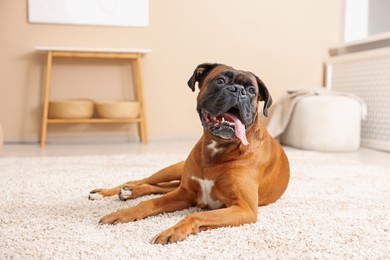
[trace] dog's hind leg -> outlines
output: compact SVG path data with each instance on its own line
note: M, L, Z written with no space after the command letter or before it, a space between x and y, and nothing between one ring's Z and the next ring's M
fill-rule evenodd
M89 199L94 200L99 198L108 196L119 195L121 199L125 199L133 198L148 194L163 194L173 190L179 186L182 174L185 161L183 161L167 167L144 179L135 181L130 181L118 186L113 188L103 189L96 189L92 190L89 194ZM130 195L122 195L122 198L121 198L121 194L129 194L129 190L134 195L128 196Z
M155 184L156 185L150 184L143 184L131 187L129 186L125 186L121 188L118 194L119 199L124 201L128 199L134 199L141 196L152 194L164 194L174 190L175 189L179 187L180 183L180 181L173 181L171 182L167 182Z
M102 224L115 224L124 223L132 221L139 220L149 216L158 214L164 212L173 212L177 210L181 210L189 207L193 205L194 201L194 193L190 192L186 189L180 187L162 196L148 200L141 201L139 204L130 208L120 210L107 215L102 218L99 223Z

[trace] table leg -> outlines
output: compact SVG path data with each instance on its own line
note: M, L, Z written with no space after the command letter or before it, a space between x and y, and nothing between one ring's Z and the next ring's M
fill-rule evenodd
M131 63L133 63L134 79L136 87L137 93L137 98L140 103L140 122L138 123L138 127L141 141L143 144L147 144L149 140L148 139L147 129L146 125L146 121L145 108L143 92L143 86L141 68L141 55L137 55L136 59Z
M47 57L46 70L46 74L44 86L44 95L43 108L42 117L41 136L40 145L44 147L46 143L47 129L48 112L49 104L50 89L51 81L52 58L52 52L48 50Z

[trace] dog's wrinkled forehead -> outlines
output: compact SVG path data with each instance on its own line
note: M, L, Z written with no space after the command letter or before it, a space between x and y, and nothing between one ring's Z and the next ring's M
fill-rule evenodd
M198 82L198 86L201 91L214 79L220 77L224 77L227 79L232 80L231 84L232 83L247 85L257 85L257 81L256 77L252 73L245 71L237 70L232 67L222 64L208 64L206 65L202 64L202 66L198 66L195 70L193 75L188 82L188 84L193 91L195 90L195 83Z
M234 83L238 80L248 79L253 83L246 83L249 85L257 86L257 90L256 92L258 101L264 101L263 114L268 117L268 109L272 103L272 99L269 93L267 88L261 79L251 72L235 70L235 69L229 66L223 64L215 63L204 63L197 66L187 83L191 90L195 92L195 86L197 82L200 90L198 97L198 101L202 97L203 97L206 91L209 82L223 72L228 73L237 73L236 78Z
M248 85L256 86L257 84L255 76L251 73L245 71L237 70L230 68L232 69L227 69L220 72L215 75L210 75L210 80L215 79L220 77L226 79L230 80L230 84L237 84L245 86L250 86Z
M217 75L222 72L229 69L233 70L233 68L223 64L213 63L206 63L196 66L198 67L194 70L193 74L187 83L190 88L194 91L195 91L195 85L197 81L199 89L201 89L203 85L204 82L208 82L209 80Z
M224 65L219 65L219 66L215 68L207 74L202 83L205 82L211 82L209 81L221 75L229 76L233 76L234 75L236 70L234 68ZM203 85L199 85L200 89L202 86Z

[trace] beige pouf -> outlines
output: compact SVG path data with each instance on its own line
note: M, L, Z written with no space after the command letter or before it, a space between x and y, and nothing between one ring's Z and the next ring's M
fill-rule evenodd
M318 95L305 97L299 100L295 107L289 123L284 133L279 137L282 144L302 149L321 151L338 152L342 152L353 151L359 148L360 144L361 119L362 111L361 104L353 98L346 96L334 96Z

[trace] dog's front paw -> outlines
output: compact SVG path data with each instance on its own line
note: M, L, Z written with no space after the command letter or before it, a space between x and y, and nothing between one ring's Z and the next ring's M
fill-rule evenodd
M95 189L91 191L90 192L88 197L90 200L94 200L99 199L105 197L116 195L118 192L118 188L114 188L110 189Z
M101 189L96 189L91 191L90 192L88 198L90 200L95 200L105 197L100 193Z
M180 224L180 223L162 232L153 238L151 242L154 244L161 244L166 245L164 244L172 243L184 240L187 237L192 233L196 233L197 232L192 232L192 228L191 225L185 224Z
M121 188L118 194L119 199L123 201L125 201L129 199L133 198L133 193L130 187L128 186L123 186L125 187Z
M123 218L116 212L109 214L105 216L100 219L99 224L113 224L124 223L123 220Z
M99 224L114 224L125 223L137 220L142 218L141 216L137 216L140 214L136 214L136 211L135 211L131 208L127 209L121 210L120 211L114 212L105 216L100 219Z

